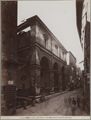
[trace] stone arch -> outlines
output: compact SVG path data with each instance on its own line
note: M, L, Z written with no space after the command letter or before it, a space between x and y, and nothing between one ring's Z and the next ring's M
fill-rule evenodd
M49 63L49 59L48 58L44 56L44 57L41 58L40 63L40 82L41 86L40 84L41 88L41 92L43 92L45 89L46 94L48 91L49 88L50 90L50 76Z

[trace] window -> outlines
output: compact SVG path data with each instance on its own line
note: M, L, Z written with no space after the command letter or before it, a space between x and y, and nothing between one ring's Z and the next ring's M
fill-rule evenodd
M55 53L58 57L59 55L59 48L55 43Z
M46 48L48 37L48 35L47 34L43 34L43 35L45 42L45 46Z
M55 45L55 48L58 49L58 47L59 46Z

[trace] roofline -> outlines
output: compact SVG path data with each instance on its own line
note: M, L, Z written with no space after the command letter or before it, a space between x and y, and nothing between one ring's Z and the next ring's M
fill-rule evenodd
M76 58L71 51L68 51L68 53L72 53L71 54L75 59L76 61Z
M61 43L55 36L44 23L37 15L34 16L30 18L26 19L26 21L18 26L18 33L20 29L21 30L24 30L20 28L25 28L27 26L28 27L30 25L34 24L34 22L38 21L39 23L43 25L43 26L50 35L58 42L60 47L62 47L67 53L67 51L63 45Z

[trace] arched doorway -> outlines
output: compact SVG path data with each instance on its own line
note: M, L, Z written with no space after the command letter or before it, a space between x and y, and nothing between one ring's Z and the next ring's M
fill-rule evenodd
M59 84L58 86L59 82L58 83L59 79L58 68L58 64L56 62L53 67L54 75L54 90L56 93L59 89Z
M45 57L43 57L40 62L41 69L40 72L40 80L41 88L41 92L43 92L48 93L50 89L50 78L49 65L49 60Z

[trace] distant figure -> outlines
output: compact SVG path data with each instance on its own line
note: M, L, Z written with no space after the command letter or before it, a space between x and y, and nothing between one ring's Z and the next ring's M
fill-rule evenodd
M74 105L76 105L76 101L73 96L72 103Z
M41 88L41 93L40 102L46 101L45 100L45 88Z
M76 102L73 96L72 103L72 115L75 115L76 107Z

